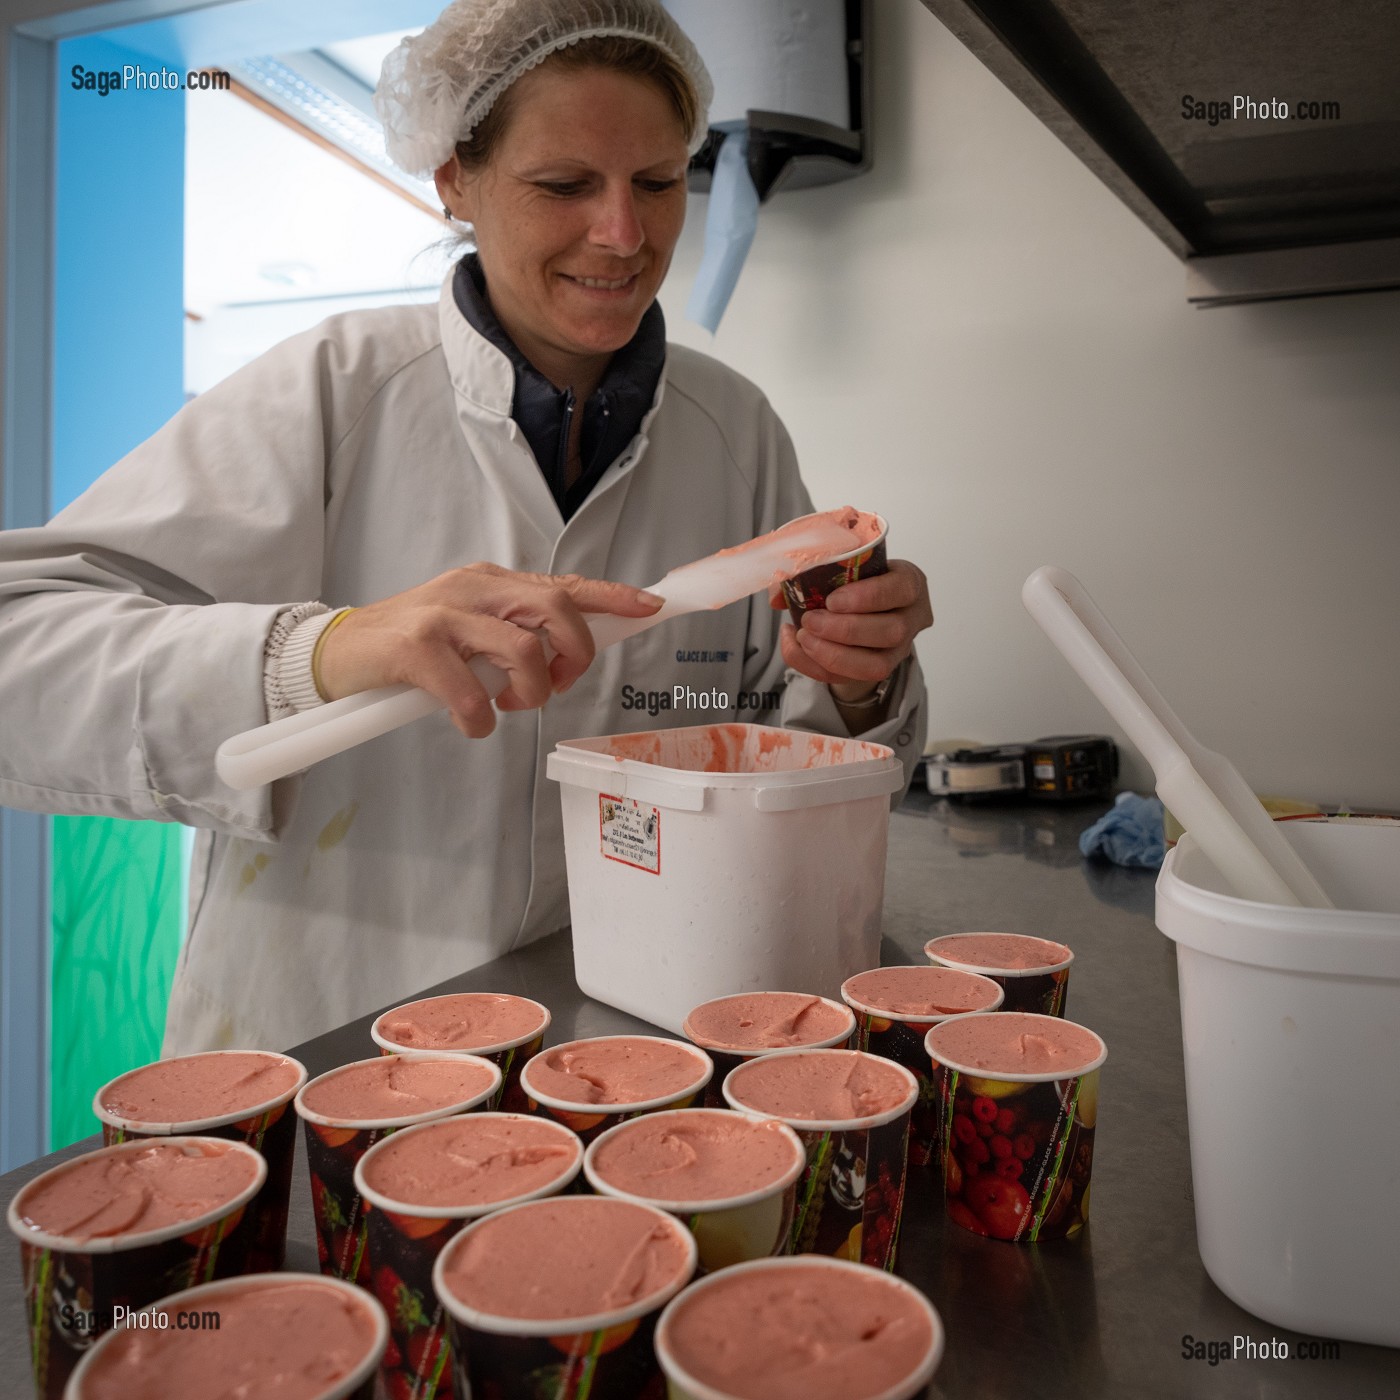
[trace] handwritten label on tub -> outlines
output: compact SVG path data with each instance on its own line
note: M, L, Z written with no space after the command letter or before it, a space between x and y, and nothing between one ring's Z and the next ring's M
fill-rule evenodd
M661 813L657 807L641 804L637 800L599 794L601 854L606 858L655 874L660 873L660 835Z

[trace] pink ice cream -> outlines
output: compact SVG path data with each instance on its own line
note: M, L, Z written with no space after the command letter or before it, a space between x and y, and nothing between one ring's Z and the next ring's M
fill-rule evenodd
M446 1109L486 1096L496 1079L492 1066L461 1055L419 1059L391 1055L352 1063L310 1082L300 1095L299 1106L317 1115L342 1122L383 1122Z
M230 1202L253 1184L257 1173L257 1158L221 1140L204 1140L198 1143L158 1141L136 1148L125 1147L105 1148L45 1174L22 1193L17 1209L23 1223L33 1229L80 1242L154 1231L202 1217Z
M673 1360L694 1379L741 1400L861 1400L886 1393L918 1371L934 1343L930 1316L909 1293L875 1270L846 1270L814 1265L727 1271L717 1275L715 1283L689 1292L670 1315L660 1341Z
M193 1396L255 1397L259 1400L312 1400L325 1394L355 1371L370 1354L376 1331L368 1305L349 1291L305 1275L252 1280L185 1305L192 1312L217 1311L219 1327L191 1329L175 1326L182 1305L169 1298L160 1305L171 1317L172 1325L165 1330L124 1329L113 1335L82 1385L78 1400L189 1400Z
M581 1157L580 1143L571 1132L545 1120L512 1115L476 1114L442 1120L420 1130L395 1133L365 1159L362 1171L367 1186L391 1200L419 1207L467 1208L512 1200L543 1189L565 1176Z
M1081 1072L1102 1055L1104 1047L1098 1036L1080 1025L1057 1018L1029 1013L1011 1012L958 1018L941 1023L929 1032L928 1047L937 1059L963 1069L981 1072L992 1078L999 1074L1019 1075L1061 1073L1069 1076Z
M793 1122L840 1122L884 1115L914 1102L918 1088L909 1072L880 1057L861 1052L830 1049L791 1052L758 1058L736 1068L724 1083L725 1095L739 1107Z
M114 1116L137 1123L185 1125L226 1117L234 1113L255 1110L293 1092L303 1072L297 1063L281 1055L265 1052L213 1052L165 1060L143 1066L113 1081L101 1091L101 1108Z
M533 1320L580 1319L631 1307L688 1278L692 1261L683 1227L646 1207L604 1198L573 1196L537 1202L491 1215L449 1244L443 1282L452 1296L466 1307L494 1316Z
M788 552L788 565L775 574L774 583L820 564L857 552L878 540L882 532L880 522L874 515L862 512L848 506L823 513L817 517L824 526L824 537L807 539L812 519L799 533L804 543ZM793 521L765 538L781 538L787 531L797 538L802 521Z
M926 943L923 951L933 960L979 971L1025 970L1057 967L1068 962L1072 956L1071 950L1063 944L1030 936L999 933L973 933L941 937Z
M525 1039L540 1031L546 1018L537 1005L527 999L506 994L463 993L420 1000L385 1013L375 1024L380 1036L394 1044L410 1050L451 1050L474 1051L491 1050Z
M997 985L979 976L944 967L902 966L875 969L853 976L842 987L843 996L866 1007L900 1016L949 1016L986 1009L1000 1002L1002 993Z
M854 1024L848 1011L821 997L785 992L752 992L721 998L704 1003L690 1012L682 1028L689 1039L706 1049L736 1051L785 1048L829 1042L849 1034Z
M848 506L798 518L772 531L737 546L717 552L723 556L732 556L791 539L794 546L786 553L785 565L775 572L773 582L777 583L816 565L854 553L878 540L883 530L877 516Z
M534 1057L522 1073L522 1083L532 1098L537 1092L550 1098L578 1104L627 1105L683 1095L686 1091L698 1088L706 1076L706 1065L701 1053L679 1042L636 1036L622 1036L569 1042Z
M591 1171L615 1190L661 1203L697 1203L724 1200L766 1189L801 1167L804 1157L801 1147L775 1121L757 1121L723 1110L685 1110L648 1115L629 1121L598 1142L590 1162Z

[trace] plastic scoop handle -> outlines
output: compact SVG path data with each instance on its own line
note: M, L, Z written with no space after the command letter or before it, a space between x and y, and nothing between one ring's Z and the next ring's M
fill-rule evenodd
M1202 746L1187 730L1077 578L1057 566L1044 566L1027 578L1022 595L1026 608L1152 766L1158 793L1239 897L1267 903L1329 909L1333 904L1303 861L1279 832L1251 789L1227 758Z
M263 786L444 708L444 703L424 690L405 684L358 693L235 735L218 747L215 766L222 782L241 791ZM723 607L766 589L773 583L812 566L811 552L829 543L829 521L819 514L785 525L781 539L765 536L733 552L718 553L674 569L647 590L664 598L664 606L650 616L635 619L606 613L585 616L598 652L672 618L692 612ZM493 701L507 686L508 675L479 654L467 663ZM813 523L807 532L795 526L809 520ZM546 643L546 660L554 655Z

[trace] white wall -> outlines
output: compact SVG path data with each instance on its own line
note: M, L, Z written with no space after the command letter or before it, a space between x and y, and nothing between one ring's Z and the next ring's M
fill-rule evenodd
M852 503L890 517L893 546L927 571L938 622L919 647L931 694L931 734L1013 742L1055 732L1116 732L1102 709L1020 607L1019 585L1038 564L1056 561L1079 575L1197 737L1230 756L1258 790L1354 806L1400 806L1400 292L1209 310L1188 307L1181 264L915 0L876 5L874 171L842 186L777 194L767 207L733 303L714 339L683 318L698 259L706 199L696 196L663 299L672 337L716 354L764 387L792 433L818 506ZM1126 755L1125 783L1147 789L1151 773L1136 755Z

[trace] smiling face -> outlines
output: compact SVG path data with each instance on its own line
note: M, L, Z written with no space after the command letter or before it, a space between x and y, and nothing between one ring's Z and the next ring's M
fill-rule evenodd
M684 221L688 146L682 123L666 93L655 82L604 68L569 69L546 62L516 82L508 124L484 168L467 171L455 157L437 172L438 190L456 218L472 223L493 311L523 354L558 386L595 383L612 354L630 341L665 276Z

